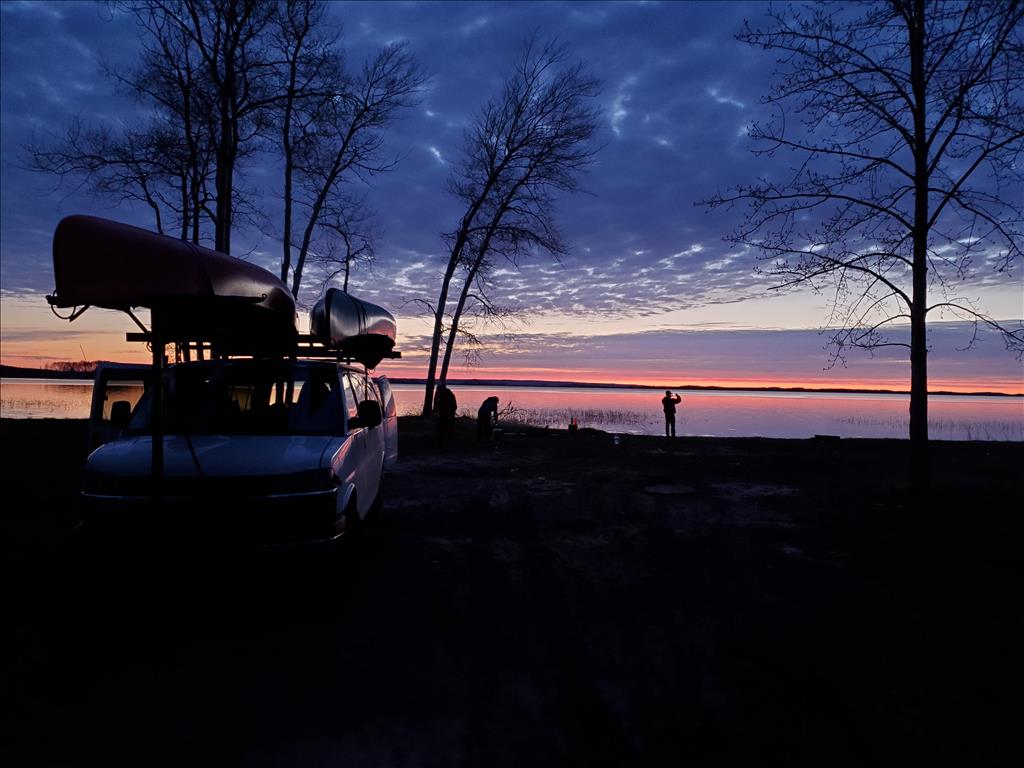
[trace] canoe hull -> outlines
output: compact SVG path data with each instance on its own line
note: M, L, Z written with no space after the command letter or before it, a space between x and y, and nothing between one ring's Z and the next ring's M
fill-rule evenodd
M56 230L52 247L56 288L53 301L57 307L92 306L121 310L143 307L152 308L154 321L161 325L161 331L172 337L209 337L217 335L284 338L295 336L295 301L285 286L274 274L258 266L218 252L132 226L95 217L75 215L62 220Z
M338 289L330 288L310 312L310 333L326 346L354 359L370 368L374 368L391 353L395 345L396 325L394 316L386 310L374 304L356 298Z

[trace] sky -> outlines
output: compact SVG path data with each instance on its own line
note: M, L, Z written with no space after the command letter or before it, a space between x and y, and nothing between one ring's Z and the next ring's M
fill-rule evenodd
M392 375L418 376L425 368L429 326L414 300L435 298L446 257L442 235L459 221L459 203L445 193L445 181L460 152L464 131L531 33L556 34L604 85L597 102L603 114L596 161L581 180L584 192L560 198L556 213L572 252L560 264L540 258L500 271L495 297L522 310L512 338L485 330L481 362L469 368L457 350L454 377L692 384L909 387L909 365L901 350L850 355L845 364L832 365L825 325L830 295L772 290L772 279L755 271L757 255L722 240L737 223L735 211L708 211L696 203L718 191L755 179L783 160L754 157L746 132L750 122L766 115L761 100L773 81L773 56L734 40L745 18L756 24L768 9L764 3L353 3L331 5L349 61L357 65L384 44L403 40L431 77L417 105L403 112L389 130L386 149L400 159L393 172L374 178L366 193L378 220L377 264L353 274L351 292L389 308L397 315L403 359L381 366ZM93 309L70 325L52 316L43 297L54 288L50 250L55 225L66 214L89 213L152 228L146 211L121 205L25 169L24 143L59 133L70 119L115 128L140 116L140 106L115 89L101 68L129 65L140 49L134 21L97 3L9 2L0 3L0 287L0 359L10 365L41 365L56 359L142 360L146 352L123 341L131 322L117 313ZM934 323L931 331L930 376L933 389L1024 392L1024 368L994 336L982 334L972 349L962 351L972 332L961 324ZM242 168L241 188L268 213L266 223L234 232L236 251L276 272L280 249L275 164L259 156ZM1019 270L996 281L984 275L964 290L996 318L1018 321L1024 316L1024 287ZM308 306L317 297L303 294L300 303Z

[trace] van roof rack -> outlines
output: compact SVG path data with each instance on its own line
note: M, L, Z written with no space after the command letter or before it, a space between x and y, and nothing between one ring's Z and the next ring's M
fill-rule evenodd
M264 346L239 343L237 339L229 337L218 337L214 335L181 339L169 339L168 342L176 346L176 359L185 361L209 359L284 357L293 358L331 360L341 363L361 363L357 358L340 349L327 346L320 337L310 334L296 334L293 343L284 348L280 345ZM125 337L128 342L151 343L154 339L153 333L147 332L128 332ZM383 359L401 359L401 351L391 350L381 355Z

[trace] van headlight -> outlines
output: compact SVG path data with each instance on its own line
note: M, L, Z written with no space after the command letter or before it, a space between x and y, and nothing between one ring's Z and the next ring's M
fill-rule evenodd
M87 495L108 496L147 496L152 494L153 489L151 479L147 476L138 477L114 475L87 470L82 475L82 492Z
M264 494L273 495L295 493L308 493L331 490L335 487L334 476L331 468L308 470L280 475L268 476L262 479L260 484L265 486Z

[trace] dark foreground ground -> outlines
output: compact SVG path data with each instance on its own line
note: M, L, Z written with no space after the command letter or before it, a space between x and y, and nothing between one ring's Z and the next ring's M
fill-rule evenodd
M83 427L79 422L2 422L4 473L5 622L4 697L12 712L3 748L20 764L83 765L513 766L786 764L791 765L1021 765L1020 696L1022 682L1024 453L1021 444L934 444L935 492L921 509L911 503L902 476L908 445L898 441L816 441L620 438L598 433L505 435L494 445L476 446L465 423L456 445L439 454L425 424L402 420L402 463L389 479L385 517L356 547L257 554L165 548L149 541L104 551L69 535Z

